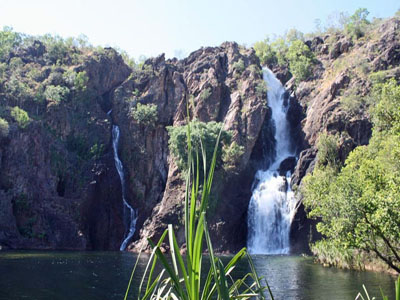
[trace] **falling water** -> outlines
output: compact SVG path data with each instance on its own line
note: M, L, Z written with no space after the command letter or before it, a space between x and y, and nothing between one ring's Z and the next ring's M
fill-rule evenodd
M124 216L125 224L129 224L129 227L127 231L124 236L124 239L120 247L120 250L123 251L126 249L128 243L134 234L135 230L137 217L136 212L130 204L126 201L125 192L125 184L124 171L122 163L118 155L118 148L120 133L119 127L113 124L112 131L112 140L113 148L115 165L119 175L121 183L122 191L122 197L124 208Z
M269 69L263 68L263 75L268 87L268 104L272 112L272 119L275 129L275 156L271 164L267 170L258 170L255 177L255 187L249 204L248 215L248 248L250 253L259 254L284 254L289 253L289 235L290 225L294 215L296 202L294 195L290 188L290 171L284 176L279 176L279 166L286 158L296 156L291 149L291 142L289 130L289 125L286 117L287 111L287 106L284 102L285 89L280 82Z

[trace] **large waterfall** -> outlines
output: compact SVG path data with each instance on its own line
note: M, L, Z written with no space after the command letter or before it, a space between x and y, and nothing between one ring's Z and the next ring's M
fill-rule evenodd
M285 89L280 82L269 69L263 68L263 76L268 88L268 104L272 112L272 120L275 130L274 136L275 140L275 154L270 165L267 170L258 170L255 177L255 187L249 204L248 215L248 241L247 241L249 252L255 254L285 254L289 253L289 237L290 225L295 212L296 201L293 193L290 188L290 172L280 175L279 169L282 162L287 158L295 156L291 146L291 140L289 130L289 125L286 116L288 107L284 100Z
M112 130L112 141L114 156L115 165L119 175L121 183L122 193L122 199L124 207L124 222L127 228L124 237L124 239L120 247L120 250L123 251L126 249L128 243L133 236L135 232L136 224L137 217L136 212L130 204L126 201L125 192L125 182L124 171L122 163L118 155L118 147L120 134L120 130L117 125L113 125Z

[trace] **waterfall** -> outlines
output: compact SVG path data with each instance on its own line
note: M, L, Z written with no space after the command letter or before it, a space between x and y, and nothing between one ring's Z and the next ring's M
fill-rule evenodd
M128 243L135 233L137 216L136 212L130 204L126 201L125 192L125 182L124 171L122 163L118 155L118 147L120 135L120 130L117 125L113 125L112 130L112 141L114 156L115 165L119 175L121 183L122 193L122 198L124 209L124 223L130 227L126 229L123 242L120 247L120 251L124 251L126 248ZM108 112L111 113L111 110Z
M267 170L258 170L255 176L254 187L248 210L248 238L247 245L250 253L257 254L285 254L289 253L289 237L290 225L295 212L296 202L293 191L290 188L290 171L280 177L279 170L280 164L287 158L295 156L294 152L291 148L291 142L289 126L286 116L288 107L284 100L285 89L280 82L268 68L263 68L263 76L268 88L268 104L272 112L272 120L275 130L274 136L275 140L275 154L270 165Z

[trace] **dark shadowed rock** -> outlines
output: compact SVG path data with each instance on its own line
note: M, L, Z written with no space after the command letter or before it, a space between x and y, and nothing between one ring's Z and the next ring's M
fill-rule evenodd
M285 176L289 170L292 173L296 165L296 157L289 157L287 158L281 162L278 171L280 176Z

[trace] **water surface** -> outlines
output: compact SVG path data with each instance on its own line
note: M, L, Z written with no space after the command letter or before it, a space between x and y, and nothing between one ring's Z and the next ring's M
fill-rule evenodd
M26 299L33 300L72 300L92 300L123 299L127 283L136 258L134 254L122 252L43 252L22 251L18 252L0 252L0 300ZM328 299L333 300L354 299L358 291L362 290L362 284L366 284L371 294L379 297L379 286L389 295L390 299L394 299L394 278L385 274L370 272L361 272L340 270L332 268L325 268L313 263L312 259L293 256L277 256L255 255L254 261L259 274L265 276L268 280L276 299L308 299ZM139 264L139 270L134 279L133 287L138 288L140 275L144 268L148 257L143 257ZM249 271L246 264L241 264L239 271L242 275ZM130 299L134 298L132 293Z

